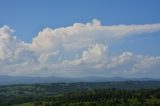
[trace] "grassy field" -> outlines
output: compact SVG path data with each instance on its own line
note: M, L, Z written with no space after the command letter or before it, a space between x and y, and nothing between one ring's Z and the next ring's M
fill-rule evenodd
M25 104L21 104L13 105L14 106L34 106L34 103L23 103Z
M29 103L17 104L12 106L34 106L34 103L33 102L29 102ZM40 106L44 106L44 102L42 105L37 105Z

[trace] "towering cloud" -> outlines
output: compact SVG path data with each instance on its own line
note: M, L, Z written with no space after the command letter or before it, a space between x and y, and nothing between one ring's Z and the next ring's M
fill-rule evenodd
M33 37L32 43L27 43L18 39L12 35L13 31L10 27L6 26L0 28L0 65L1 69L0 71L0 75L39 75L46 76L50 75L57 76L73 76L77 75L81 76L86 75L86 76L95 75L107 76L118 75L122 76L127 75L132 75L152 73L160 73L158 70L160 67L160 57L137 55L130 52L125 51L121 54L117 55L112 54L113 51L110 52L109 48L115 41L124 39L125 37L136 36L140 35L144 33L152 33L160 31L160 24L131 25L119 25L105 26L101 25L101 22L97 20L94 20L90 23L83 24L81 23L76 23L71 26L63 28L51 29L53 28L46 28L40 32L38 34L34 39Z

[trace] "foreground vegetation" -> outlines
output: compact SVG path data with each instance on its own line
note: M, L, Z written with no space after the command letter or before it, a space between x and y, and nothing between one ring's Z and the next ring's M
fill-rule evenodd
M124 82L114 82L92 83L66 83L44 84L37 84L23 85L19 85L1 86L0 89L0 106L160 106L160 82L156 81L128 81Z
M156 90L150 89L131 90L127 90L109 89L96 89L94 90L81 92L65 94L66 95L55 97L50 97L46 98L43 100L38 100L32 103L29 103L17 105L14 106L160 106L160 89L154 89Z

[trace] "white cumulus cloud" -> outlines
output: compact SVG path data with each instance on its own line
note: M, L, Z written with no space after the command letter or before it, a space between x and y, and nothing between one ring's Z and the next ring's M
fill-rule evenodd
M38 33L38 34L34 39L33 37L32 43L27 43L16 38L13 34L14 30L7 26L0 28L0 65L1 69L0 71L0 75L37 75L46 76L50 75L57 76L88 76L92 75L109 76L114 76L134 75L150 73L160 73L158 70L160 67L160 56L148 56L138 55L130 52L124 51L123 53L115 55L109 49L111 44L116 40L120 40L130 36L138 36L144 33L152 33L160 31L160 24L155 24L133 25L116 25L106 26L102 25L100 21L95 19L92 22L84 24L80 23L76 23L71 26L67 27L63 27L54 29L50 28L46 28Z

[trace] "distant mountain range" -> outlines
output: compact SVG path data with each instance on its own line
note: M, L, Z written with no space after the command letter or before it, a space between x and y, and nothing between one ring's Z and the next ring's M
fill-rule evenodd
M160 79L146 78L131 78L115 77L106 78L104 77L81 77L75 78L59 77L34 77L18 76L0 76L0 85L4 85L19 84L26 84L41 83L52 83L65 82L69 83L74 82L101 82L116 81L160 81Z

